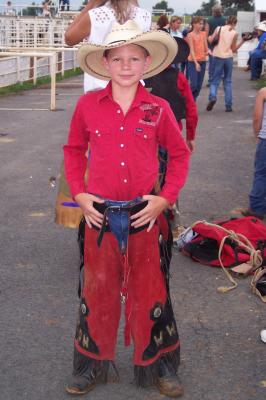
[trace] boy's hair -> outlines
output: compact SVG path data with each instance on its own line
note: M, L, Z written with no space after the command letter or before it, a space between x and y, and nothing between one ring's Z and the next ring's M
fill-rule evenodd
M193 28L193 25L199 23L203 21L203 17L198 16L194 16L196 17L193 17L191 23Z
M175 22L178 21L180 21L182 23L183 22L183 18L178 16L172 16L170 20L170 25Z
M132 45L139 47L143 52L146 59L149 55L150 57L150 55L147 49L140 45L134 44ZM103 56L104 58L108 58L108 56L112 49L108 49L104 51Z

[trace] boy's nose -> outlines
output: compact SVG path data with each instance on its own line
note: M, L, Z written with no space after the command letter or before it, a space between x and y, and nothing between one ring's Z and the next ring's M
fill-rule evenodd
M130 66L130 60L123 60L122 64L122 68L124 69L128 69Z

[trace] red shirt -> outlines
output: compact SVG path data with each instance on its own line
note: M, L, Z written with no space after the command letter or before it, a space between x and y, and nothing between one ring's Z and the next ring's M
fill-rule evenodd
M168 151L169 159L165 184L160 195L167 199L170 204L174 203L180 190L185 182L188 171L189 157L190 152L183 139L176 121L168 103L164 100L151 94L139 83L135 98L125 116L120 107L112 98L111 81L106 89L86 94L79 99L71 121L68 144L64 146L65 166L66 177L73 197L82 192L87 192L114 200L126 201L142 195L149 194L154 187L158 176L158 163L157 152L159 144ZM84 182L84 175L88 162L85 156L88 146L90 142L90 160L88 184L87 189Z
M194 140L196 132L196 130L198 122L198 116L196 103L193 97L189 83L183 73L179 72L178 71L177 87L181 94L185 97L186 101L186 136L187 140ZM181 130L182 128L182 123L181 125Z

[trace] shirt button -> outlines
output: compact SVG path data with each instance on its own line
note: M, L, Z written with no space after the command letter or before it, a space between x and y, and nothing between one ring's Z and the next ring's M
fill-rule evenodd
M147 139L147 135L145 134L144 133L144 138Z
M121 112L120 108L119 110L118 108L117 113L120 114Z
M125 166L125 162L121 162L121 166Z
M127 183L127 179L122 180L125 182L123 183Z
M123 125L122 127L121 125L120 130L123 131L124 129Z
M99 132L99 130L96 130L95 133L98 134Z
M123 148L124 146L124 144L120 144L120 147Z

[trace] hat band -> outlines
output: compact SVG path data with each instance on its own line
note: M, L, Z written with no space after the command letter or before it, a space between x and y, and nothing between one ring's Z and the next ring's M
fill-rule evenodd
M113 41L109 43L108 44L107 46L117 43L123 43L127 41L125 40L116 40L118 41Z

